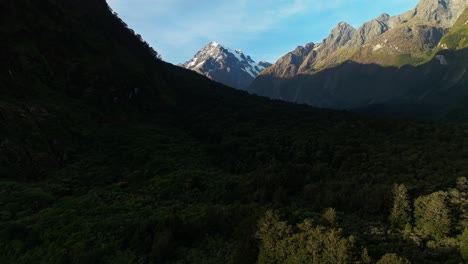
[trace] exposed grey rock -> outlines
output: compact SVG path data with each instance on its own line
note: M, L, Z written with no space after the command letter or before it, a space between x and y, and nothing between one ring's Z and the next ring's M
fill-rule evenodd
M309 43L304 46L299 46L293 51L280 58L274 65L261 74L270 74L276 77L288 78L301 73L306 73L314 70L315 64L329 55L345 45L352 37L356 31L352 26L344 22L340 22L331 32L326 39L324 39L320 44Z
M325 39L312 50L307 56L299 69L299 73L308 72L313 71L316 64L349 42L357 30L345 22L340 22L331 32L326 39Z
M309 43L304 46L299 46L294 50L283 56L272 66L261 73L264 74L270 74L274 76L280 76L284 78L295 76L298 72L301 65L304 61L307 55L314 49L315 45L314 43Z
M383 20L375 19L368 22L364 24L357 30L349 44L349 49L357 49L362 45L375 38L386 32L390 28L387 23L389 18L384 16L384 17L380 16Z
M385 13L381 14L377 19L377 20L385 22L389 21L391 17L389 14Z
M328 108L343 109L352 109L387 103L440 105L446 107L468 95L466 89L466 49L453 49L440 42L460 16L467 5L468 0L421 0L414 9L397 16L383 14L375 19L364 24L357 30L343 30L346 26L340 23L323 42L316 45L309 45L309 49L301 47L283 57L274 65L257 77L247 91L278 99ZM445 49L431 60L432 53L437 46ZM461 21L462 25L466 25L467 21ZM300 70L296 68L301 63Z
M400 25L407 24L409 29L416 28L420 29L419 24L432 25L433 30L427 29L427 34L412 35L424 39L413 41L431 49L441 38L439 32L445 32L456 20L464 9L468 2L468 0L421 0L414 9L397 16L391 16L385 13L376 18L364 24L356 30L348 24L341 22L334 28L328 37L318 44L309 43L304 47L299 47L279 59L269 70L262 73L271 75L278 78L290 78L298 74L309 74L322 69L331 67L351 58L352 55L366 44L378 38L387 32L395 28L401 31ZM394 45L394 50L409 50ZM400 40L393 41L388 39L381 40L386 43L388 41L396 43ZM397 34L389 34L393 37L398 37ZM377 47L384 44L377 44ZM339 53L335 52L342 49ZM399 42L403 43L404 39Z
M444 27L451 27L455 22L459 16L463 11L468 2L467 0L421 0L411 14L410 19L414 19L426 21L435 23L439 24Z

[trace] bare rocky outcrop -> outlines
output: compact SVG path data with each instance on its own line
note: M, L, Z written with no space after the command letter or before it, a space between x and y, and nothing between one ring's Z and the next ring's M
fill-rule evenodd
M352 26L344 22L340 22L322 42L317 44L311 42L303 46L299 46L293 51L280 58L274 65L261 74L270 74L276 77L288 78L300 74L313 72L317 63L326 58L331 54L347 44L352 38L356 31Z

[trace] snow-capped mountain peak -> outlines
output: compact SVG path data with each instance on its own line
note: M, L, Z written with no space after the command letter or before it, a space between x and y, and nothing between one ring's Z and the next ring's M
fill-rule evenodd
M210 45L214 47L217 47L222 46L220 44L214 41L210 42Z
M258 74L266 68L270 64L262 62L257 64L250 56L244 54L241 50L228 48L214 41L212 41L202 48L192 59L181 65L182 67L193 70L210 78L235 88L244 89L251 83Z

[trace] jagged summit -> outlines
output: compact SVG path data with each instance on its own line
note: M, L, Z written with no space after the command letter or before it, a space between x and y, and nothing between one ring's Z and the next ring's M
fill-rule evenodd
M352 26L345 22L339 22L336 27L332 29L331 33L329 35L324 41L325 42L334 42L341 46L345 44L353 36L356 29Z
M245 89L254 79L257 75L267 67L272 65L264 62L260 63L256 63L250 56L244 54L241 50L228 48L215 41L212 41L205 46L190 60L180 65L183 67L197 72L217 81L238 89Z
M345 22L339 22L335 28L333 28L329 35L327 37L322 43L329 43L327 44L333 43L339 46L342 46L348 42L352 37L356 31L356 29L347 23Z
M312 42L308 43L304 46L299 46L293 51L283 56L271 67L261 74L270 74L287 78L295 76L297 74L315 71L315 65L320 62L332 53L336 51L348 43L354 35L357 30L346 22L341 21L337 25L323 41L317 44Z
M220 46L220 44L214 41L212 41L208 44L215 47L216 47Z
M383 13L376 19L380 21L385 21L390 19L391 16L390 15L386 13Z
M341 29L354 28L351 25L344 21L340 21L334 29Z

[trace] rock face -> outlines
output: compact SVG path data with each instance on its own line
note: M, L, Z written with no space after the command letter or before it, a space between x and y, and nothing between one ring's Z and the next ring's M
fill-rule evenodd
M359 28L356 34L351 41L348 48L357 48L387 31L389 29L389 25L387 23L389 20L388 16L383 15L378 18L364 24Z
M428 55L438 44L441 39L448 29L430 25L423 23L414 23L408 22L397 26L363 45L355 52L351 58L353 61L366 64L374 63L383 66L402 66L407 64L412 65L418 65L423 62L427 61Z
M260 72L272 64L265 62L256 63L251 57L244 54L239 50L233 50L222 45L216 42L211 42L204 47L190 60L180 66L197 72L208 77L209 78L237 89L246 89Z
M433 109L438 108L434 112L446 112L468 96L467 83L468 16L466 7L468 0L421 0L414 9L398 16L391 16L384 14L354 30L340 23L322 43L316 45L311 43L299 48L283 57L271 67L260 74L248 89L249 92L278 99L309 104L320 107L340 109L370 109L369 106L394 104L421 105Z
M401 15L393 16L384 13L375 19L365 23L356 30L344 22L340 22L323 42L316 45L310 42L305 47L301 47L279 59L268 71L263 72L262 75L270 75L276 78L291 78L298 74L312 74L317 71L335 66L347 60L352 60L360 62L400 66L401 61L394 56L411 54L421 57L414 52L426 52L434 47L453 24L463 11L468 1L464 0L421 0L415 8ZM390 52L391 56L382 56L386 52ZM415 58L415 62L421 61Z
M290 52L282 57L271 67L262 73L262 75L271 75L277 77L290 78L298 74L314 72L316 64L349 42L356 31L352 26L344 22L340 22L331 32L327 38L320 43L316 44L311 42L303 46L298 46L294 51Z
M467 4L467 0L421 0L416 7L411 13L405 14L410 17L407 19L415 19L419 20L426 21L438 24L443 27L450 27L457 19L461 14Z
M309 53L313 51L315 44L313 43L309 43L304 46L299 46L294 50L283 56L272 66L265 70L262 74L266 75L279 76L286 78L295 76L298 72L300 67L304 61L304 60Z
M436 49L443 50L462 50L468 48L468 6L460 16L457 21L452 27L449 32L445 35L439 43Z
M401 66L401 63L409 61L400 60L394 56L400 55L407 56L410 54L417 58L409 62L416 63L425 59L421 55L416 53L426 52L433 48L440 40L443 34L446 33L463 11L468 1L464 0L421 0L414 9L403 14L391 17L387 14L382 14L377 18L362 25L354 35L352 39L344 48L324 59L317 67L322 69L336 65L347 60L351 60L366 63L374 63L382 65L390 65Z
M328 37L316 46L310 54L306 57L299 70L299 73L308 73L312 72L316 70L315 65L319 62L326 58L331 54L347 44L352 38L355 34L356 30L350 25L344 22L340 22L331 32Z

